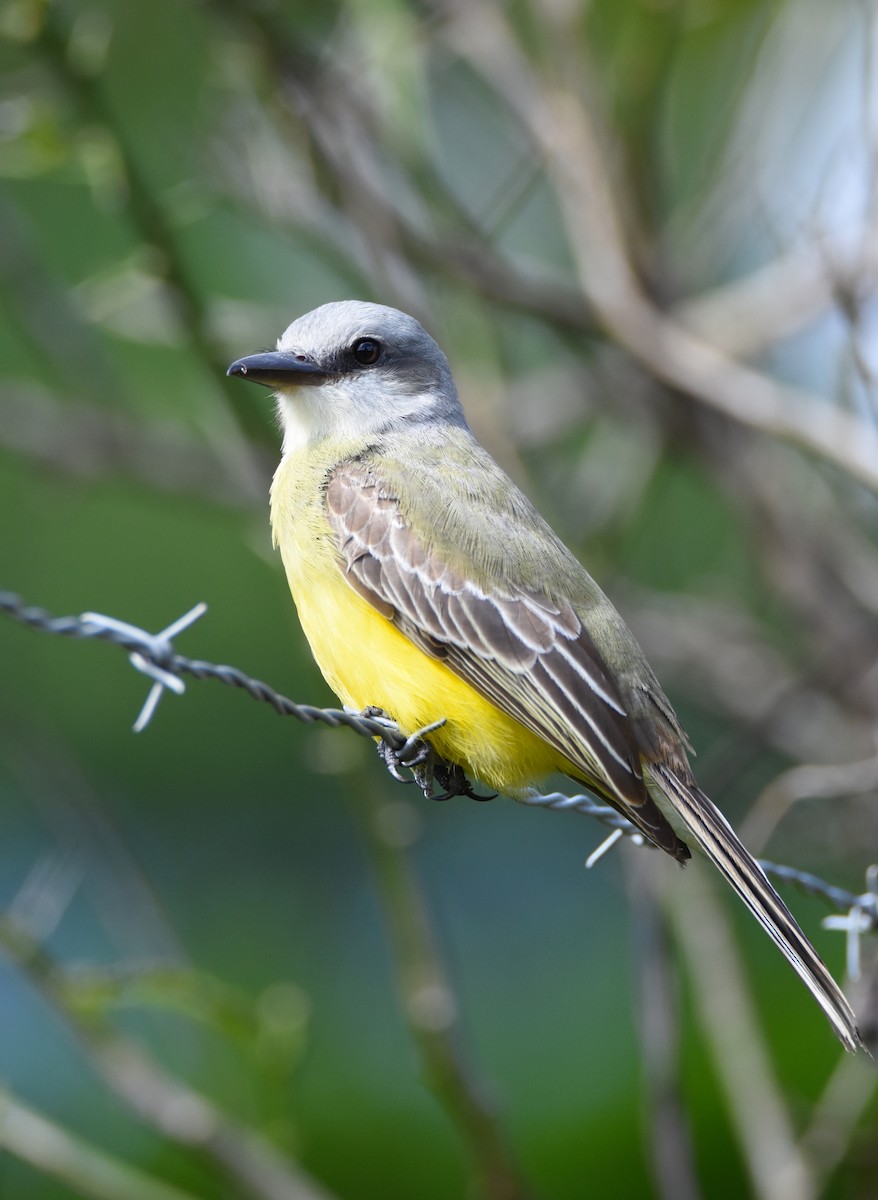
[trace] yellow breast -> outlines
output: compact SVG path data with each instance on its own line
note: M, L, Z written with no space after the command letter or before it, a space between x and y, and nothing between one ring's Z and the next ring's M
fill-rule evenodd
M280 550L299 619L321 672L343 703L358 710L376 705L393 718L407 734L445 717L446 725L429 737L439 754L498 791L511 795L564 766L558 752L464 683L444 664L422 652L345 582L334 547L334 536L324 512L322 485L327 466L310 450L286 456L273 481L271 511L273 535Z

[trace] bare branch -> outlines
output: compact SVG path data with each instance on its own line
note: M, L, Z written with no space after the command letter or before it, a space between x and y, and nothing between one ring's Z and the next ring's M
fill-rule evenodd
M332 1200L330 1193L282 1154L256 1130L246 1127L217 1108L210 1100L162 1069L135 1043L113 1031L92 1009L86 1015L76 1008L65 985L64 972L22 924L7 917L0 919L0 947L47 999L85 1048L90 1065L111 1089L145 1122L175 1143L200 1152L224 1169L253 1200Z
M760 746L769 747L798 762L823 756L829 759L860 758L872 743L872 719L836 697L820 661L807 670L796 669L743 610L724 602L687 595L637 592L626 605L626 612L660 676L669 680L685 678L687 691L715 711L733 718L736 729ZM844 647L843 662L853 670L862 659L863 650ZM836 646L826 660L832 667L838 664L843 655Z
M763 846L777 826L796 803L807 799L826 799L878 792L878 755L860 761L829 764L805 763L781 772L760 794L748 815L743 830L750 844Z
M770 1065L770 1058L745 979L743 968L725 915L702 874L696 869L664 890L664 898L678 940L684 954L701 1022L715 1063L754 1188L758 1200L816 1200L817 1188L810 1168L795 1141L792 1124Z
M368 797L360 803L364 831L390 930L403 1011L428 1083L468 1148L485 1200L524 1200L532 1194L511 1154L493 1106L466 1061L460 1038L457 1001L437 948L422 890L406 852L416 816L406 804L388 804L380 798Z
M207 442L188 435L182 427L166 423L138 423L115 410L59 398L31 385L21 385L15 388L0 388L0 446L48 466L86 478L118 473L147 484L160 492L195 494L225 507L251 507L263 499L265 488L255 476L229 472L226 465ZM266 465L264 478L271 473Z
M757 354L811 323L840 299L872 288L878 280L878 230L865 225L840 234L815 234L810 241L793 247L763 267L735 281L702 294L674 308L674 316L696 336L731 357L745 358Z
M0 1087L0 1145L9 1153L28 1163L43 1174L59 1180L78 1195L93 1200L196 1200L195 1196L122 1162L70 1132L14 1097L8 1090Z
M456 50L487 78L530 133L544 159L562 210L581 288L597 319L609 335L663 382L699 400L732 419L793 444L838 467L869 488L878 492L878 431L851 414L803 390L779 383L727 356L655 306L645 294L632 267L609 174L589 114L569 88L537 80L497 9L481 3L458 7L447 33Z
M634 961L637 974L635 993L647 1100L643 1108L650 1143L652 1167L657 1193L663 1200L698 1200L701 1195L690 1128L682 1095L680 1042L681 1038L681 1013L676 976L672 966L667 917L660 902L655 856L625 855L626 876L632 901Z

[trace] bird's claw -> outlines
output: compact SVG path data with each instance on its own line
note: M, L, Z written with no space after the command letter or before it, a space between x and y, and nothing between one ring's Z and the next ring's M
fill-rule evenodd
M424 791L427 797L437 801L444 801L459 796L467 797L479 802L485 802L496 798L497 794L481 795L473 791L473 785L460 766L441 761L434 762L433 777L445 790L440 794Z
M379 738L377 746L379 755L392 778L401 783L417 783L428 800L445 801L461 795L481 802L496 798L496 794L484 796L477 794L462 768L440 758L427 737L445 724L444 720L439 720L418 730L407 738L401 747L395 747L387 740ZM387 716L381 709L369 708L362 714L373 718ZM433 788L437 784L443 789L437 794Z

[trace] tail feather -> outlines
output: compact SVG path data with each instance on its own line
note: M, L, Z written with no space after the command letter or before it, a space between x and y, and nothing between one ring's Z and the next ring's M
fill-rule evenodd
M742 844L727 821L707 796L694 784L680 779L669 767L651 763L649 771L656 788L673 811L665 813L677 828L682 822L684 838L695 842L707 857L713 862L781 951L817 1000L847 1051L856 1051L862 1044L855 1017L845 997L781 898L774 889L762 869Z

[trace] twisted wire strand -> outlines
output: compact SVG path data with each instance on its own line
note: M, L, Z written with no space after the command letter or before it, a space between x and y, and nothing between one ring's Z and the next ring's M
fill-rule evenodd
M386 718L298 703L236 667L185 657L174 650L171 632L185 627L194 616L175 622L164 634L152 635L128 624L94 614L55 616L42 607L29 605L13 592L0 591L0 612L37 631L76 639L109 641L128 651L136 667L154 678L153 692L169 685L162 675L211 679L242 690L257 701L269 704L279 715L288 716L307 724L320 722L332 727L344 726L364 737L381 739L406 756L418 742L418 733L408 737ZM759 860L764 871L779 880L826 901L837 910L850 912L860 932L878 927L878 889L875 872L870 870L867 890L861 895L834 885L813 874L766 860ZM522 804L558 811L576 811L597 820L613 831L605 843L589 857L589 865L597 860L605 845L608 849L620 834L643 841L636 828L615 810L586 795L531 792L520 799Z
M322 722L332 727L346 726L365 737L381 737L400 749L408 740L388 721L341 710L296 703L264 682L233 666L189 658L176 652L171 641L128 626L100 625L81 616L54 616L43 608L26 604L14 593L0 590L0 612L37 631L83 640L107 641L139 655L159 669L179 678L187 675L199 679L212 679L231 687L242 689L255 700L269 704L279 715L290 716L304 723Z

